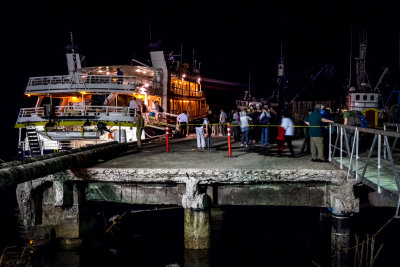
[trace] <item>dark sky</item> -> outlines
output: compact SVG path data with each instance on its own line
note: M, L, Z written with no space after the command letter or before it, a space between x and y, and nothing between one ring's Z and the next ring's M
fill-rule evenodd
M330 0L308 1L208 1L76 1L54 1L12 1L2 4L2 39L6 82L2 84L3 102L0 108L1 114L6 114L2 134L0 158L11 153L7 151L16 147L14 140L15 133L12 129L22 102L24 89L29 76L40 76L66 74L64 46L69 43L69 32L73 31L75 40L80 46L80 52L86 56L88 65L129 64L133 54L138 60L148 57L145 47L149 44L149 24L151 24L153 42L161 39L166 50L177 50L183 42L185 60L191 62L192 48L195 48L197 60L202 62L202 74L207 77L247 84L249 71L252 75L252 83L257 94L262 95L273 88L276 74L276 64L279 59L280 42L283 42L287 73L291 75L327 64L333 64L335 69L335 81L341 84L347 78L350 35L351 27L357 38L359 28L368 25L368 69L372 80L376 80L385 65L396 70L398 62L398 51L399 13L395 1L334 1ZM221 91L225 94L232 95L229 91ZM237 88L237 93L243 88Z

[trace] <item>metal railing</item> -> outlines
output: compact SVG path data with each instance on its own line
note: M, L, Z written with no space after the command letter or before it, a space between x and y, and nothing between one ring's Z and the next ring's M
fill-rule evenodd
M142 77L130 76L104 75L81 75L77 76L69 75L63 75L61 76L50 76L34 77L30 77L28 82L28 86L48 85L65 84L77 83L96 84L123 84L132 85L143 86L147 84L152 87L153 81L148 79L140 78Z
M375 184L378 193L382 193L382 180L383 168L391 173L385 180L385 187L389 183L397 185L389 191L398 196L398 202L396 212L396 217L399 217L400 199L400 184L399 169L400 165L395 160L395 156L400 156L400 154L394 154L397 141L400 137L400 133L391 131L373 129L350 126L333 123L329 125L329 161L337 161L341 170L347 165L347 179L355 179L363 181L365 183L371 182ZM371 179L366 179L367 168L375 169L376 166L376 178ZM391 147L389 138L394 139ZM385 155L382 160L382 151ZM359 142L363 139L367 142ZM372 137L373 136L372 142L369 142ZM360 138L360 132L363 138ZM335 139L334 144L332 139Z
M197 91L186 89L175 87L174 86L169 88L170 92L176 95L184 96L195 97L204 97L205 95L203 91Z
M74 90L78 89L81 90L102 89L102 91L109 89L106 91L135 90L138 88L146 88L152 95L161 90L161 84L150 79L134 76L101 75L87 75L81 74L79 75L47 76L37 77L30 77L27 84L26 93L30 93L45 90L49 91L53 89L56 90Z
M118 115L134 117L136 116L136 109L128 107L114 106L54 106L53 111L55 116L88 116L103 115L107 116L114 115ZM35 116L41 117L45 116L45 111L44 107L36 107L32 108L21 108L19 113L18 118L30 117Z

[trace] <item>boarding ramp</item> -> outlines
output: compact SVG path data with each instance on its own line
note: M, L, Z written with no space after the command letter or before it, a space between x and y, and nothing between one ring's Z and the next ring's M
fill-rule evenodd
M395 216L399 219L400 195L400 179L399 175L400 169L400 151L397 147L397 141L400 137L399 129L399 125L386 124L383 130L356 127L333 123L329 127L329 160L338 165L340 169L347 169L347 179L353 179L358 180L372 188L388 200L397 203L396 213ZM397 129L392 131L393 127Z

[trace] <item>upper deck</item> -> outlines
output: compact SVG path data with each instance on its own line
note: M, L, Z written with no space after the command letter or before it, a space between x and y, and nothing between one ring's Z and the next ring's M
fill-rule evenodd
M26 89L25 94L30 95L40 94L69 93L74 93L83 91L87 92L122 93L133 93L140 92L144 87L151 94L156 95L161 94L161 85L153 80L136 76L97 75L76 74L74 75L50 76L34 77L30 77Z

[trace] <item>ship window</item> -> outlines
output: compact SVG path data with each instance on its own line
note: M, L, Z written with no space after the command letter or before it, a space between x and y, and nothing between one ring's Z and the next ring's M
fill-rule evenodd
M374 95L371 95L370 98L371 101L375 100L374 99Z
M367 95L363 95L363 100L367 100Z
M360 100L360 95L356 95L356 100Z

